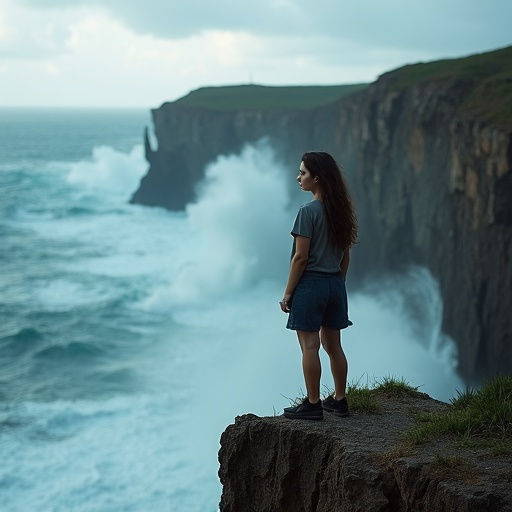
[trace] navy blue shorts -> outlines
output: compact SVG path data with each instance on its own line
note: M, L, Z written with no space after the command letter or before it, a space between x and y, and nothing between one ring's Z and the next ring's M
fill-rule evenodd
M314 332L318 332L322 326L335 330L343 329L353 324L348 318L348 303L345 282L340 272L336 273L327 273L311 271L304 271L291 298L291 309L286 327L292 330L300 330Z

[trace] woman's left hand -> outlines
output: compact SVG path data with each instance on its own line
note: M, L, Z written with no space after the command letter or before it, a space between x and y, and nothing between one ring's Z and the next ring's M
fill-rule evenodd
M280 306L282 311L286 313L289 313L290 311L290 297L285 296L279 303Z

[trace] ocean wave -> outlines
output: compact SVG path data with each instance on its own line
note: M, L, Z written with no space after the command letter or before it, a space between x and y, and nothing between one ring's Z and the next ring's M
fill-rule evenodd
M61 312L70 311L89 306L100 305L107 307L110 301L117 299L114 285L109 286L110 283L101 282L78 275L70 275L67 279L51 277L36 283L33 288L34 295L38 300L43 310L50 312ZM62 262L65 266L66 261Z
M97 344L88 342L72 342L66 345L54 345L43 349L36 353L34 357L62 362L78 361L83 362L84 359L90 359L102 357L105 353L105 350Z
M206 467L195 462L199 452L191 439L190 451L183 452L180 441L188 435L176 402L166 392L158 396L139 395L101 400L61 400L43 403L26 401L11 410L11 418L22 423L18 428L6 430L0 438L0 445L4 466L0 482L2 493L0 504L3 510L70 510L78 511L137 510L210 510L220 494L219 485L210 481L211 473L215 474L215 459Z
M92 154L92 161L82 161L71 163L69 172L65 180L70 184L79 186L83 189L95 191L96 193L121 195L127 198L137 188L139 181L146 172L148 164L145 159L142 145L136 145L128 154L117 151L111 147L106 146L94 147Z
M175 306L201 305L248 290L263 280L280 278L286 273L291 241L287 239L293 217L288 210L289 198L284 172L277 160L272 148L263 140L256 144L245 146L240 155L221 156L206 168L204 180L197 185L198 199L186 207L187 223L194 235L192 247L187 252L187 257L174 274L171 283L164 283L152 291L141 305L144 308L157 311ZM190 247L190 235L185 239Z
M26 437L50 440L57 440L75 435L96 420L113 416L125 410L127 402L116 399L112 401L96 402L87 400L74 402L63 400L57 400L53 402L42 403L30 401L26 401L14 406L9 406L4 412L1 424L5 427L23 429Z
M96 210L92 208L82 207L78 206L74 206L63 211L60 216L64 217L73 216L71 217L84 216L88 216L96 214Z
M33 328L23 328L14 335L10 335L0 338L0 355L19 355L28 351L39 345L39 344L43 338L42 334L37 330Z
M137 378L135 370L131 368L118 368L120 369L98 371L93 373L93 378L97 381L101 383L105 383L111 385L121 385L125 391L127 385L133 385Z

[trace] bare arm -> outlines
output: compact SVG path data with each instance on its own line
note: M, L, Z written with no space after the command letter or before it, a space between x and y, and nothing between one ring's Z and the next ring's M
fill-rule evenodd
M311 239L303 236L297 236L295 242L295 253L291 261L290 269L287 283L283 297L283 299L280 303L282 311L286 312L290 312L289 302L299 280L303 273L309 258L309 252Z
M348 248L344 253L343 257L340 263L340 268L342 275L343 279L346 280L346 275L347 273L350 260L350 251Z

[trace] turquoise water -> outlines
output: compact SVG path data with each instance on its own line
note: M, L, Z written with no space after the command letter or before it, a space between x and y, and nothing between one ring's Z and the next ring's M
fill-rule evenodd
M112 110L39 110L1 109L0 114L0 444L0 509L8 511L216 511L220 492L217 458L219 436L236 415L248 412L267 416L279 411L303 389L298 349L294 334L284 329L285 319L278 306L286 276L290 246L289 230L296 211L286 193L288 176L276 165L272 149L263 144L213 162L195 200L183 213L127 204L147 168L141 143L144 126L150 123L149 112ZM404 276L394 276L389 294L351 292L349 279L350 315L355 325L343 334L352 381L398 374L437 398L447 400L462 384L453 371L456 355L451 341L440 332L442 306L437 285L425 269L413 268ZM407 301L423 304L423 318L408 318Z

